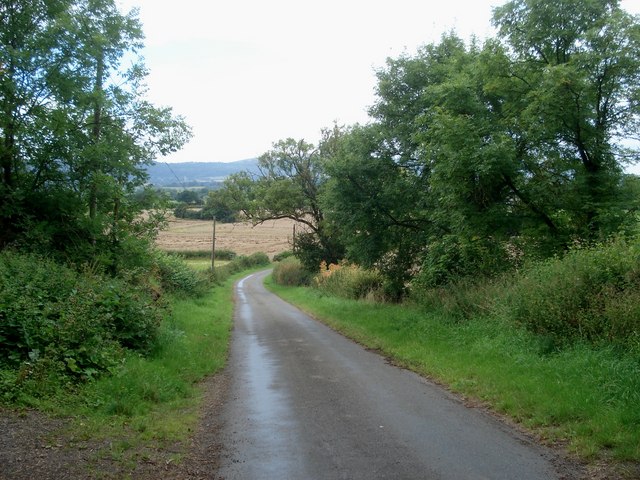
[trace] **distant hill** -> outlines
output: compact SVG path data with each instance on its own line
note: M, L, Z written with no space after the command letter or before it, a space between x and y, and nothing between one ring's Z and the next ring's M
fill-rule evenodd
M198 185L207 186L213 186L220 183L231 174L243 171L257 172L257 159L248 159L226 163L222 162L194 162L174 163L156 162L146 168L149 175L149 183L158 187L165 187L194 186Z

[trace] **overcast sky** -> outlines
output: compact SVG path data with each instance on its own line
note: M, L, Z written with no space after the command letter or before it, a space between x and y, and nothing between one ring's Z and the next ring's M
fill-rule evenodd
M194 137L183 150L161 160L172 162L193 161L217 161L226 162L256 157L270 149L273 142L288 137L316 142L321 128L331 126L334 121L344 125L367 121L367 109L374 101L375 69L383 66L387 57L397 57L404 52L414 53L419 45L438 41L442 33L453 29L466 40L475 34L480 39L495 35L490 23L492 7L502 4L505 0L386 0L225 0L118 0L124 12L138 6L146 37L145 62L149 70L149 97L155 104L172 106L193 127ZM624 8L634 13L640 13L640 0L623 0Z

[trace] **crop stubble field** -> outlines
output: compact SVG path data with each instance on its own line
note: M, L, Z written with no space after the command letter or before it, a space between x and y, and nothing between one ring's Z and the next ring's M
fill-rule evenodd
M216 249L229 249L240 255L247 255L257 252L264 252L272 258L275 254L291 249L291 241L294 222L288 219L270 221L254 226L247 222L228 224L217 223L216 228ZM202 251L211 249L213 223L209 221L181 219L170 217L168 228L160 232L157 241L158 248L169 251Z

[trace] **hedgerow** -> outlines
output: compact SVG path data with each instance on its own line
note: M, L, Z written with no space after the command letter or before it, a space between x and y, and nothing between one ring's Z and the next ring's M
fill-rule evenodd
M277 284L287 286L305 286L310 284L313 274L307 271L296 257L288 256L275 265L272 275L273 279Z
M371 297L378 300L383 299L384 295L383 293L384 279L379 272L362 268L352 264L327 264L322 262L320 268L320 273L314 277L313 283L315 287L327 293L350 299L361 299Z
M146 353L155 341L163 310L155 292L142 282L132 282L99 274L87 268L79 271L41 256L4 251L0 255L0 366L2 372L0 385L0 397L9 401L18 391L31 390L41 395L46 389L46 383L62 385L65 377L71 383L92 378L115 367L123 358L127 350Z
M593 343L612 342L635 348L640 352L640 244L637 240L632 241L618 239L606 244L572 250L562 258L557 258L536 264L519 275L516 282L508 289L505 301L507 315L537 333L548 336L558 345L578 338Z
M615 239L606 243L573 249L562 256L531 264L517 272L512 272L493 278L463 278L440 287L426 288L418 282L412 285L411 299L427 308L441 311L445 316L459 320L486 315L501 316L516 324L524 326L546 340L549 348L554 349L579 341L595 344L614 344L640 352L640 240Z

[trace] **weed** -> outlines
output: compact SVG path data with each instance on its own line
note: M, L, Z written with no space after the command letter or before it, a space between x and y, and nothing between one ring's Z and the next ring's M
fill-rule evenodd
M381 294L383 286L383 277L378 272L364 269L355 265L345 263L328 265L323 261L320 266L320 273L314 277L313 285L320 290L326 293L352 299L360 299L370 297L379 299L385 296Z
M287 257L279 262L274 268L272 276L275 282L281 285L295 286L310 285L312 274L304 269L300 261L294 257Z

